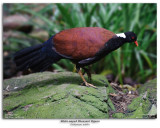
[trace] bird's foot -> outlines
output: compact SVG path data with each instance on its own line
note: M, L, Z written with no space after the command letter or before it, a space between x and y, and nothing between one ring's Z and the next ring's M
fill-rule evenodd
M85 82L81 84L84 85L88 87L92 87L97 89L97 87L92 84L88 83L89 82Z

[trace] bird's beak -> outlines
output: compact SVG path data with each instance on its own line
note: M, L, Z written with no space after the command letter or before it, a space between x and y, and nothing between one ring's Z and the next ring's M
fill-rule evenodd
M135 46L138 46L138 42L136 41L133 42L137 45Z

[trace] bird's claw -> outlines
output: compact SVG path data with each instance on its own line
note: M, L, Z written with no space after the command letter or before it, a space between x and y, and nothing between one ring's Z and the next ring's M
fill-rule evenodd
M88 87L92 87L97 89L97 87L92 84L85 82L83 83L82 84Z

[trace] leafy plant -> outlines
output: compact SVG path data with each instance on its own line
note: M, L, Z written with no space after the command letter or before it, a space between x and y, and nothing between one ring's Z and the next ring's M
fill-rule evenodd
M102 27L112 31L118 33L129 31L133 31L137 34L138 38L139 47L135 47L135 45L127 44L115 51L111 53L97 63L93 64L92 69L95 73L100 73L105 75L111 73L118 77L122 84L124 76L129 76L140 82L144 82L147 78L151 78L156 76L156 72L157 64L156 66L157 52L156 42L157 40L157 4L97 4L99 3L92 4L88 4L47 4L42 8L37 11L35 9L40 5L34 4L14 4L9 11L13 14L16 13L21 13L29 15L33 18L28 22L35 27L42 29L48 32L50 36L62 30L77 27ZM60 60L57 64L53 64L53 68L63 71L66 69L72 71L74 70L73 65L70 61L66 60ZM38 23L35 19L42 20L43 24ZM28 35L25 35L26 37L37 40L39 40ZM21 42L23 42L24 46L28 45L25 40ZM14 39L8 39L12 42ZM20 42L18 39L16 43ZM4 8L6 7L4 4Z

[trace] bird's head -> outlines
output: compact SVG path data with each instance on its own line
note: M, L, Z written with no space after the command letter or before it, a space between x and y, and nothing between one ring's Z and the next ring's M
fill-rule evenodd
M121 37L125 39L125 41L130 43L134 42L136 45L137 46L138 46L137 37L135 33L133 32L124 32L126 33L116 34L118 37Z
M126 32L124 33L126 36L126 41L129 42L133 42L137 45L135 46L138 46L137 37L135 33L133 32Z

